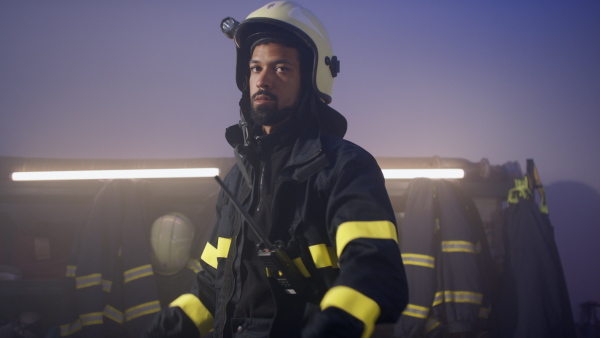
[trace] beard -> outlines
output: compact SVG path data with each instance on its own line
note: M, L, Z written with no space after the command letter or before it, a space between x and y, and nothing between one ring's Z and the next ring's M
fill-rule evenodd
M253 102L255 96L260 95L265 95L269 97L274 103L273 105L261 105L256 107L251 103L251 118L257 125L262 126L272 126L277 124L283 121L289 117L293 115L295 109L296 103L286 107L278 108L278 101L276 96L263 90L262 90L254 94L251 101Z

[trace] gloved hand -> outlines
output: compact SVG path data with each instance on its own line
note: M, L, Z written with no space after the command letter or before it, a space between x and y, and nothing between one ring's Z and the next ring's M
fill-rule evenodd
M159 338L170 337L175 338L179 337L183 338L192 337L201 337L200 332L193 322L184 312L180 307L170 307L159 312L154 318L150 326L146 331L142 333L142 338Z
M315 338L319 337L338 338L361 338L364 328L364 324L359 320L345 312L335 307L329 307L323 311L315 314L308 321L303 328L302 333L302 338Z

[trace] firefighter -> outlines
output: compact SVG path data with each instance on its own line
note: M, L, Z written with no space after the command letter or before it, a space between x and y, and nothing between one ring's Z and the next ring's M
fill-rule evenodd
M240 23L228 17L222 21L222 30L235 41L237 52L236 84L242 93L240 104L240 122L226 130L226 138L233 148L238 161L223 180L233 196L252 217L260 229L251 229L229 196L221 191L216 206L217 222L202 254L202 269L191 292L179 297L157 316L148 331L148 337L171 337L370 337L376 324L396 322L407 302L407 284L398 244L395 218L378 164L368 152L343 138L346 131L346 119L331 107L333 81L339 71L339 61L332 51L328 36L322 24L310 11L291 1L269 3L253 12ZM281 270L265 264L257 251L264 253L266 242L278 244L302 278L294 282Z

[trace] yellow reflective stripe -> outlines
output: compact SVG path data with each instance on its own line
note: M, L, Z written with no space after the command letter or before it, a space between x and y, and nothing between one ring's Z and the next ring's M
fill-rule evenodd
M231 238L226 238L220 237L218 238L217 257L222 258L226 258L228 255L231 242Z
M80 315L80 318L82 326L94 325L103 323L103 313L101 312L95 312L93 313L89 313Z
M101 283L101 274L99 273L94 273L96 274L92 274L78 277L75 278L76 282L76 288L79 289L96 285L100 285Z
M435 258L432 256L425 255L419 254L410 254L406 253L401 255L403 262L404 265L413 265L426 267L431 268L435 268Z
M398 240L396 228L392 222L388 221L352 221L343 223L338 227L336 236L337 256L339 257L348 243L355 239L362 238L385 239L392 239L398 243Z
M468 303L471 303L481 305L483 297L481 293L472 292L468 291L440 291L442 292L437 292L434 298L433 306L439 305L443 302Z
M323 298L320 304L321 310L324 310L330 307L336 307L348 313L354 317L362 321L365 327L362 337L370 337L373 332L375 326L375 322L380 314L380 307L375 301L361 293L347 286L335 286L328 291Z
M465 241L442 241L442 252L462 252L478 254L481 250L481 246L479 242L475 244L471 242Z
M208 242L207 242L204 250L201 256L201 260L202 260L212 267L216 269L218 264L217 257L217 249Z
M434 317L428 317L425 324L425 333L428 333L437 327L442 323L439 321Z
M129 321L144 315L155 313L160 311L160 304L158 300L153 301L142 304L129 308L125 312L125 321Z
M429 313L430 309L430 308L412 304L408 304L402 314L403 315L424 319L426 319Z
M152 275L153 275L153 270L151 264L147 264L147 265L140 266L126 271L124 273L124 282L127 283L137 279Z
M199 330L202 336L209 332L213 328L213 324L214 320L212 314L208 310L196 296L192 294L184 294L179 297L172 302L168 307L178 307L182 309L186 314L194 323Z
M106 280L107 279L102 279L101 282L102 288L104 292L110 293L112 288L112 281Z
M66 273L66 277L75 277L76 275L76 269L77 267L73 265L68 265L67 268Z
M188 259L187 266L188 268L196 273L200 272L202 269L202 268L199 261L196 259L190 259L189 261Z
M490 307L481 307L478 316L479 318L488 319L491 311Z
M115 308L110 305L106 305L104 309L103 315L108 318L120 324L123 324L124 320L124 316L122 312Z
M82 327L81 321L79 318L72 323L60 325L60 335L63 336L67 336L79 331Z
M218 261L217 258L226 258L228 254L231 242L231 238L227 238L219 237L217 243L217 249L208 242L207 243L201 257L202 260L212 267L216 269L218 265Z
M296 265L303 276L308 278L309 277L311 276L303 262L301 258L299 257L295 259L293 259L294 264Z
M309 250L316 268L322 268L332 266L332 264L329 253L325 244L318 244L316 245L309 246Z

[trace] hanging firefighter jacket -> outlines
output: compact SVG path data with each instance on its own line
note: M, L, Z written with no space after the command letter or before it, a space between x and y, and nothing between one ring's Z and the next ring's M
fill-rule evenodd
M409 285L409 303L395 327L395 336L400 337L436 337L448 333L472 332L484 329L487 324L491 298L491 286L493 263L479 214L472 200L466 196L454 182L447 180L419 179L412 180L406 192L406 205L404 218L401 227L401 250Z
M160 306L151 263L148 222L145 216L145 203L148 193L146 184L140 181L116 180L107 183L95 197L87 220L81 227L71 253L67 274L72 283L64 305L63 321L60 327L61 336L78 337L139 337L142 331L149 325L152 315L160 310Z
M576 337L575 328L568 293L560 259L554 238L553 228L549 220L545 194L532 160L527 161L527 174L523 180L515 180L516 187L510 191L508 199L509 205L503 212L505 261L497 299L494 303L494 311L492 315L496 337ZM538 207L534 194L536 188L541 199Z

